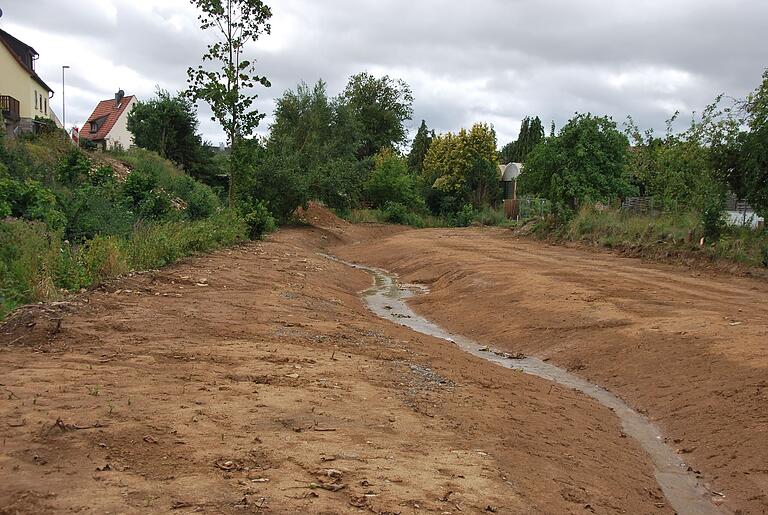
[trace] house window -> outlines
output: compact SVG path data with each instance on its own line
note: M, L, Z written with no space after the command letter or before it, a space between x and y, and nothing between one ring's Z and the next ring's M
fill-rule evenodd
M36 90L34 91L35 105L35 109L38 109L38 95Z
M43 112L47 115L48 108L47 99L47 97L44 101L44 110Z

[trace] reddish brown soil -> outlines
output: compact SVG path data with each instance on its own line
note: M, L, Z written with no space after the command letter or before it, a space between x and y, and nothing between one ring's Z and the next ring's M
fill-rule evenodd
M135 275L86 294L60 309L34 310L0 331L0 513L155 513L357 513L480 513L671 513L656 484L647 457L633 440L623 437L614 415L583 395L476 359L450 346L379 319L365 309L357 293L370 285L370 277L319 256L321 250L337 252L347 243L389 237L397 230L379 227L355 227L334 221L328 231L309 227L282 230L267 241L189 260L155 273ZM503 320L514 322L519 303L495 313L472 292L445 299L442 285L476 273L457 264L441 265L433 254L434 264L414 266L408 274L432 284L436 292L419 306L427 311L433 299L442 298L446 312L440 316L479 337ZM465 260L464 250L443 250L446 243L513 248L518 242L504 242L497 233L430 231L397 235L381 244L358 243L353 249L363 259L406 270L405 254L418 261L424 248L436 247L436 254ZM757 433L751 433L753 458L746 456L720 431L721 448L739 452L738 462L758 462ZM465 258L487 271L497 268L482 252L469 252ZM547 349L545 342L504 341L532 351ZM474 281L476 287L508 295L512 290ZM682 445L697 446L701 432L695 427ZM754 318L745 316L739 335L751 330ZM692 453L704 466L711 462L696 448ZM560 330L530 330L530 334L560 334ZM725 405L725 395L712 402L715 410ZM608 331L593 325L592 334L605 335ZM733 434L746 435L732 423ZM710 415L699 409L699 421Z
M513 237L509 231L490 229L408 231L373 243L348 247L340 252L344 257L400 273L404 281L428 284L432 294L412 300L413 308L453 331L505 350L546 358L604 386L659 423L669 437L669 441L714 490L723 494L727 508L745 513L768 513L768 282L692 270L684 267L652 264L608 254L561 247Z

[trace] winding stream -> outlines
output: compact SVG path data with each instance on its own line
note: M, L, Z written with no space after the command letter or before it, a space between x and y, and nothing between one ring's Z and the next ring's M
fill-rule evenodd
M651 458L655 469L655 477L671 507L679 514L705 515L727 513L710 502L711 494L697 479L694 474L687 471L688 467L678 454L666 444L660 430L647 418L634 410L622 400L607 390L591 383L565 370L536 358L528 357L519 358L490 348L458 335L453 334L414 312L406 303L406 299L424 291L421 287L414 285L400 285L394 275L383 270L347 262L325 255L330 259L358 269L365 270L373 276L374 286L363 293L363 297L370 310L382 318L424 334L442 339L452 343L471 354L504 367L540 377L586 394L613 411L621 421L624 433L638 441Z

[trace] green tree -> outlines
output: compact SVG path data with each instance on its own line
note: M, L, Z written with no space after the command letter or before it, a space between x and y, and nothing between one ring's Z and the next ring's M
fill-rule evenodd
M517 140L504 146L501 151L501 161L504 163L510 163L515 162L524 163L532 150L543 140L545 135L542 123L538 116L533 118L527 117L523 119Z
M210 149L205 148L201 137L197 132L199 125L196 111L192 102L183 94L171 95L168 91L157 88L156 97L146 101L139 101L135 104L128 117L128 130L133 134L135 144L139 147L154 151L179 165L192 176L205 175L201 169L210 164Z
M376 208L382 208L388 202L394 202L409 207L418 207L421 199L418 193L415 175L409 173L407 161L391 149L384 149L374 157L374 168L364 186L367 197Z
M218 39L208 47L201 60L217 64L218 69L213 70L205 68L202 64L188 70L189 96L195 102L202 100L210 105L214 115L225 131L231 148L229 175L229 190L228 195L230 207L234 205L237 176L237 146L242 138L251 134L263 117L253 106L256 95L250 92L257 83L269 88L270 84L266 77L255 74L254 62L244 56L247 44L270 32L268 21L272 14L270 8L260 0L189 0L202 12L199 16L201 29L214 31Z
M408 156L408 167L410 171L418 175L422 172L424 160L434 137L434 132L429 130L425 121L422 120L421 124L413 141L411 150Z
M565 125L556 137L547 139L531 152L517 184L522 192L548 198L563 216L570 216L580 202L598 202L612 203L616 198L633 193L627 168L627 157L629 146L628 138L618 130L615 122L608 117L596 117L589 114L578 114Z
M721 167L724 171L730 185L742 198L746 198L752 207L760 214L764 216L768 215L768 68L763 73L761 85L748 96L743 106L744 119L749 131L739 133L728 138L728 146Z
M368 73L364 72L351 77L341 97L342 101L349 107L359 133L359 146L356 151L357 157L363 159L373 156L386 147L395 148L407 140L407 132L404 122L411 119L413 98L410 87L404 81L392 79L388 76L377 78Z
M440 198L430 201L430 206L434 211L438 205L442 204L438 209L443 210L461 208L466 202L470 202L476 207L495 201L500 193L498 170L498 155L496 151L496 137L494 129L486 124L476 124L468 131L462 128L458 134L447 133L439 135L434 138L425 158L422 174L423 179L432 189L450 197L450 208L446 205L445 198Z

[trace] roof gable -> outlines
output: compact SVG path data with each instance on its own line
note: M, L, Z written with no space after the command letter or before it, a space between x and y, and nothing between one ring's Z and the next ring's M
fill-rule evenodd
M54 92L39 76L35 71L33 65L34 59L39 55L34 48L19 40L10 34L0 28L0 42L15 59L18 63L30 76L34 80L48 91Z
M119 105L116 104L114 99L104 100L100 101L81 129L80 134L80 138L96 141L105 140L117 121L129 105L134 100L135 96L131 95L123 97ZM91 132L92 123L96 122L97 127L95 132Z

